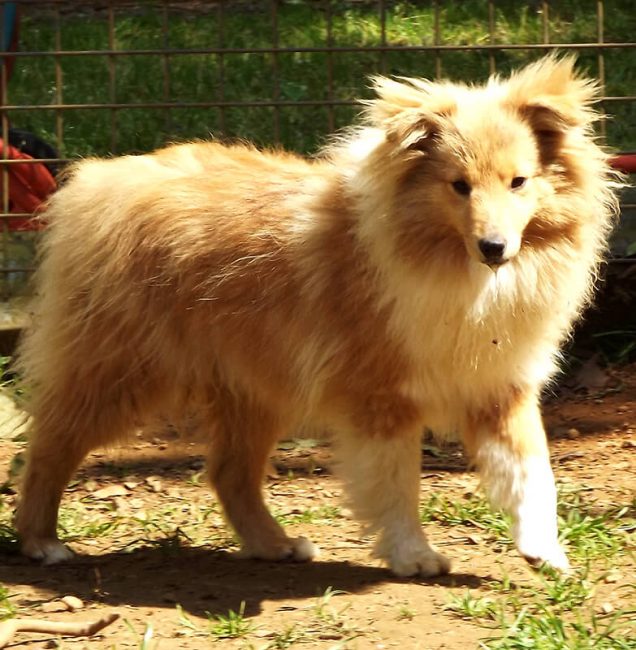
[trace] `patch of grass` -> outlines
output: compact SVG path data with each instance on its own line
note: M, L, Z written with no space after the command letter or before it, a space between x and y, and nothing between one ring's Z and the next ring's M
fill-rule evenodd
M153 640L154 632L154 628L151 623L147 623L139 641L138 648L140 650L151 650L151 641ZM128 619L124 619L124 623L125 623L129 630L137 639L138 633L132 624Z
M626 538L631 537L636 527L636 502L604 508L585 501L582 487L558 484L559 531L561 539L573 561L580 563L600 560L609 561L628 546ZM508 547L513 545L509 532L510 519L502 513L492 509L485 498L473 495L461 500L451 500L442 495L433 494L421 508L421 519L424 524L434 522L446 526L462 526L479 529L491 540Z
M350 603L345 603L344 607L336 608L333 603L334 598L345 595L344 591L336 589L330 586L317 598L315 603L310 610L312 618L308 621L305 631L309 638L315 639L340 641L333 647L338 648L361 635L361 630L356 626L352 624L345 614L350 607Z
M213 614L207 613L207 624L203 627L192 620L184 611L181 606L177 605L177 612L180 624L185 628L190 635L209 638L220 641L224 640L241 638L247 636L253 629L253 622L245 618L245 610L246 602L242 601L237 612L230 609L226 615L220 614Z
M597 345L605 360L609 364L624 364L629 362L636 358L636 329L631 329L627 329L596 332L591 335L593 340ZM636 240L631 243L625 253L627 256L632 255L636 255ZM634 299L633 293L630 298Z
M317 601L314 606L313 613L320 621L331 622L337 619L344 610L337 611L333 607L331 603L334 597L344 595L347 593L329 586L326 589L322 595L317 598Z
M209 634L216 639L233 639L242 637L248 634L251 630L253 626L252 622L246 619L244 615L245 609L245 601L242 601L239 607L239 611L229 610L227 615L209 615L210 627Z
M496 620L499 615L499 609L495 600L489 597L484 596L482 597L476 596L470 591L466 591L464 594L451 596L445 606L446 611L450 611L463 618L471 619L474 618L492 620Z
M400 606L398 610L397 620L404 621L411 621L416 616L417 612L411 607L405 603Z
M316 508L310 508L296 513L294 512L282 515L275 515L276 520L283 526L303 524L315 524L328 523L334 520L343 518L340 508L336 506L326 505Z
M530 648L544 648L577 649L582 648L610 650L618 650L622 648L634 648L634 644L626 637L620 638L616 636L616 629L610 622L605 624L601 623L596 616L591 619L590 624L578 623L566 623L562 619L552 616L538 616L525 612L521 612L505 636L497 640L485 643L484 646L493 650L524 650Z
M509 518L502 513L492 509L486 499L480 496L473 495L460 500L451 500L444 496L434 493L421 508L420 515L423 524L435 522L445 526L465 526L475 528L486 534L492 540L507 546L512 546L512 541L509 534Z
M11 595L7 588L0 584L0 621L6 620L11 618L15 616L17 612L16 608L11 601Z
M581 487L560 485L558 486L559 496L559 525L560 535L567 548L568 553L575 562L585 562L602 560L609 561L617 554L623 552L628 546L628 539L636 529L636 500L629 504L601 508L597 504L585 502Z
M554 648L566 650L635 650L634 621L636 610L623 608L598 612L597 594L602 591L611 570L621 569L621 562L627 562L627 571L633 570L633 560L630 556L636 524L634 503L604 507L585 500L585 492L580 486L558 485L559 527L562 539L575 566L573 576L563 576L544 568L533 583L515 586L506 575L501 581L491 583L488 590L478 593L470 591L451 597L445 608L460 618L474 621L497 633L482 642L481 647L491 650L546 650ZM473 496L463 501L454 501L435 495L422 508L422 518L425 522L434 521L443 525L461 525L480 528L501 543L510 544L506 518L490 509L486 501ZM636 585L628 584L620 587L636 594ZM630 599L620 598L621 603Z
M591 578L588 567L576 574L566 577L548 570L541 571L538 582L516 586L509 584L491 583L492 594L480 595L468 590L465 594L451 596L446 606L447 610L462 618L474 621L496 633L482 641L480 647L492 650L539 650L555 648L566 650L578 650L635 648L634 639L630 634L636 610L621 609L607 614L596 612L595 592L603 580L602 576ZM634 585L626 585L627 589L634 590Z
M350 605L346 603L343 607L335 608L333 599L346 593L329 586L311 605L304 609L306 614L303 619L287 625L282 629L260 634L258 647L262 650L282 650L301 644L310 645L331 640L331 649L349 647L348 643L361 635L361 631L350 622L346 615ZM254 649L251 634L259 629L245 617L245 602L242 602L238 612L230 609L226 615L208 615L207 621L195 621L177 604L177 612L184 636L207 638L215 642L226 642L231 639L244 639L242 647ZM262 645L262 639L267 639L266 643Z
M296 625L292 625L279 632L274 632L272 635L272 640L265 646L265 650L285 650L306 639L305 633Z
M67 506L60 508L58 524L64 539L68 541L87 539L95 539L105 537L116 530L121 524L121 518L106 505L99 509L95 508L88 509L83 504L75 502L72 506Z
M205 505L199 505L195 500L185 505L183 500L176 502L172 500L148 509L121 509L110 499L98 500L89 495L81 499L71 499L60 509L59 526L62 537L67 541L80 541L91 539L100 539L100 545L126 552L148 547L160 549L169 555L178 554L183 547L204 546L227 549L236 545L229 528L223 524L215 506L205 501ZM211 521L212 517L218 518L218 526L216 519Z

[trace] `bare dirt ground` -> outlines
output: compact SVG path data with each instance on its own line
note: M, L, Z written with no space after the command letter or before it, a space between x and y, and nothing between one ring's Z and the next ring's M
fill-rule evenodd
M521 584L539 580L509 546L495 541L476 523L467 521L453 528L436 524L427 526L431 538L453 561L453 574L437 579L396 579L369 557L371 540L359 538L357 526L340 507L340 484L332 473L329 446L308 441L282 444L276 455L265 491L272 509L294 535L306 535L321 547L321 557L311 564L279 564L235 559L232 552L236 547L205 484L201 452L195 446L171 440L172 435L140 436L133 446L91 455L66 493L62 523L80 557L65 566L42 567L21 557L12 543L0 547L0 579L18 616L66 621L91 620L114 610L121 618L95 638L53 640L42 635L21 634L12 641L20 648L150 648L195 650L216 644L230 648L378 648L464 649L477 647L480 639L491 637L491 631L448 610L449 599L470 592L487 593L491 584L505 579ZM555 471L560 482L580 488L583 498L602 507L633 502L636 485L636 365L586 380L603 388L583 390L566 389L546 402L545 412ZM452 499L463 499L477 488L477 477L468 471L460 449L425 445L421 486L423 503L435 492ZM619 575L600 587L595 599L607 609L625 608L632 592L621 588L635 581L634 557L622 556ZM5 434L0 455L0 481L4 480L12 458L24 445ZM81 598L83 609L69 612L59 599L71 595ZM15 505L11 487L5 487L0 502L5 513ZM241 624L249 629L241 638L230 638Z

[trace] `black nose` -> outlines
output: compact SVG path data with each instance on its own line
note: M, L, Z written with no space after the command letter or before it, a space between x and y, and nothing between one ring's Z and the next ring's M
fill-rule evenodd
M497 237L492 237L490 238L483 238L478 241L478 247L483 256L485 262L489 264L498 264L503 262L504 260L503 256L506 248L506 242L504 239Z

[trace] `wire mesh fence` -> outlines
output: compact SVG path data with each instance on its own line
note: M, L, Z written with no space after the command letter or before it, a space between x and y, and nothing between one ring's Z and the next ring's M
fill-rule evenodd
M33 265L33 245L38 235L28 220L32 212L11 199L18 167L45 165L52 177L70 160L83 156L144 152L167 142L206 137L245 138L262 145L281 145L304 153L314 151L331 131L351 122L358 110L357 99L368 96L367 79L373 73L480 80L495 72L506 72L551 50L576 52L581 65L600 80L603 96L600 108L614 118L602 123L601 137L618 150L636 149L636 14L631 0L538 0L522 3L511 0L431 0L420 2L313 0L124 1L19 0L0 3L0 32L2 39L0 74L0 121L3 152L0 162L2 243L0 250L0 290L3 298L21 293ZM9 145L21 150L19 134L25 131L52 146L19 158Z

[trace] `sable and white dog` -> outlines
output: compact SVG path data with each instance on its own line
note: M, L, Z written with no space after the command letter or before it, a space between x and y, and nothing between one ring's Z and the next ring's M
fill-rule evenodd
M539 406L540 390L555 371L559 347L590 296L616 205L614 177L592 133L597 85L575 73L573 59L546 57L504 80L494 77L483 86L378 78L361 126L346 132L316 160L211 142L174 145L149 155L80 161L48 206L33 324L22 343L20 365L32 389L33 427L16 523L24 554L52 563L73 555L57 538L56 523L61 494L74 471L90 449L114 442L160 414L175 422L196 412L209 443L209 477L247 557L308 560L316 553L308 539L288 537L263 503L261 487L266 460L277 440L311 421L334 432L353 513L378 537L375 552L398 575L432 576L450 571L450 562L429 544L419 521L420 437L425 426L439 433L459 432L492 500L513 515L513 537L523 557L564 570L569 565L557 535L555 486Z

